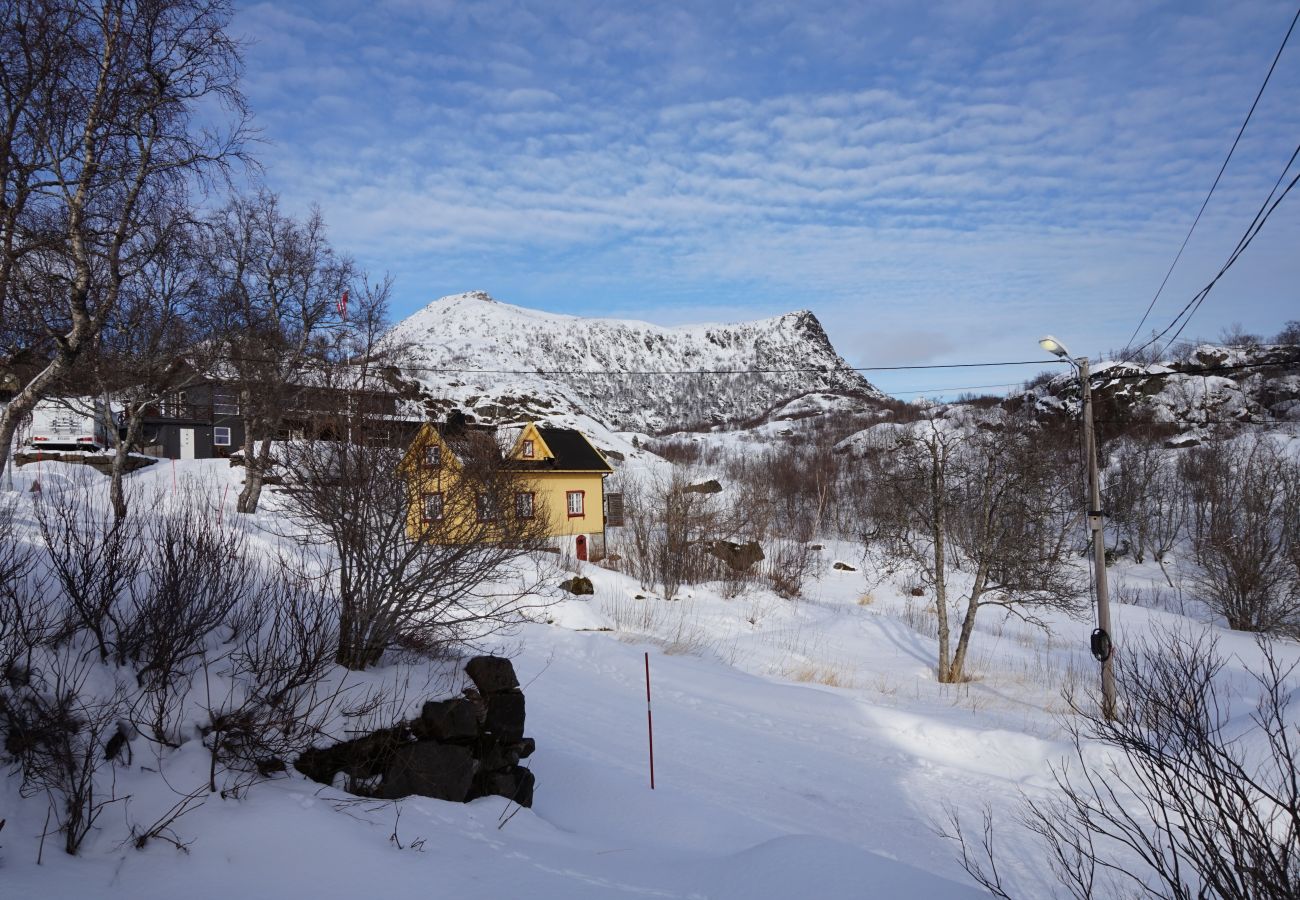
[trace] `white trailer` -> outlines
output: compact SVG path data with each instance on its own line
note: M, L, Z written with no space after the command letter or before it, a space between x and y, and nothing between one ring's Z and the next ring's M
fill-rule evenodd
M33 449L66 449L98 450L113 446L109 429L111 420L104 401L85 397L71 398L51 398L39 401L31 413L31 423L28 433L28 444Z

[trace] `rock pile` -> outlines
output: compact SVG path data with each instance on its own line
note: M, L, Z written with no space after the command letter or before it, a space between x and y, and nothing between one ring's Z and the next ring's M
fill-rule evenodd
M295 763L300 772L317 781L331 785L342 772L349 792L392 800L413 794L462 802L489 795L501 795L527 807L533 803L534 775L519 763L535 750L534 740L524 736L525 699L509 659L485 656L470 660L465 670L477 688L461 697L425 703L419 717L328 748L314 748L303 753Z

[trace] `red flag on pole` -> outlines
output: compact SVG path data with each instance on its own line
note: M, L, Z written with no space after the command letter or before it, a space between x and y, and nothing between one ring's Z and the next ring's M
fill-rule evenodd
M340 316L346 319L347 315L347 307L349 299L349 292L345 288L337 304L337 309Z

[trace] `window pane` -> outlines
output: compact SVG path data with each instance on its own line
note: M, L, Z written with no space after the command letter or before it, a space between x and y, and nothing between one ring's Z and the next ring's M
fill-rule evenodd
M443 497L441 493L425 494L424 504L425 503L424 517L426 521L439 520L443 518Z
M231 392L214 391L213 396L213 414L219 416L231 416L239 414L238 394Z

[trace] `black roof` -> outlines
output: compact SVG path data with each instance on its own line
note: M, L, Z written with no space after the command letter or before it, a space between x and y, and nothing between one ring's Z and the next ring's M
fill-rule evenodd
M553 459L527 461L515 459L512 464L528 470L584 471L596 471L612 473L612 469L604 458L587 440L580 431L573 429L540 426L536 429L543 441L554 455Z

